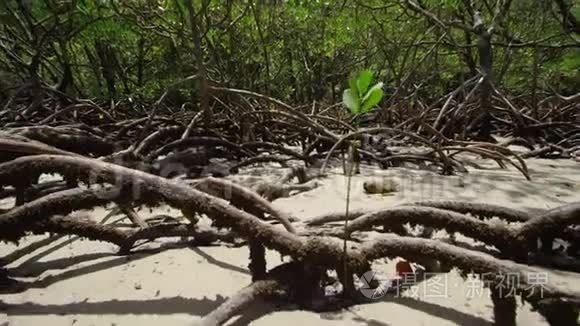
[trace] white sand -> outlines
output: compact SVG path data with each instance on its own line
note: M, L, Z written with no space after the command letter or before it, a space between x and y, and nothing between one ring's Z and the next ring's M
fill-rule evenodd
M74 325L189 325L216 307L228 297L250 283L247 247L233 248L222 246L192 248L176 247L162 251L151 250L128 257L115 256L116 247L111 244L81 240L71 242L65 237L17 260L8 266L12 274L19 276L19 280L30 283L29 289L21 293L0 295L0 325L44 325L49 326ZM572 160L536 160L527 160L533 181L528 181L514 170L501 170L492 162L480 162L487 170L471 170L466 177L445 177L429 172L399 168L382 171L372 168L363 168L362 175L353 178L352 209L386 207L409 201L433 199L454 199L493 203L521 209L545 209L580 200L580 164ZM455 271L438 277L447 283L441 291L432 283L424 282L414 291L407 292L404 298L385 297L371 304L362 305L338 312L320 314L262 303L249 309L230 325L440 325L490 325L492 321L492 304L487 294L463 281ZM320 214L344 210L346 181L337 168L315 190L275 201L275 205L301 219L308 219ZM383 176L397 177L402 186L401 191L393 196L367 195L362 192L362 181ZM518 308L518 322L522 325L545 325L542 316L530 311L529 305ZM35 236L23 240L19 246L0 244L0 257L47 237ZM375 268L388 274L393 273L393 262L378 261ZM275 252L267 252L269 268L281 263L281 256ZM577 274L563 273L562 279L578 287ZM94 211L93 216L99 220L108 212L101 208ZM146 245L142 249L159 247L168 240ZM149 210L140 212L144 216Z

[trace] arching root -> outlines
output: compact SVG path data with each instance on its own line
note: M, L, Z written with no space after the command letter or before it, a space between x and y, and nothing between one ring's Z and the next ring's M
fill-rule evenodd
M282 291L284 284L276 280L261 280L255 282L241 290L222 304L208 315L204 316L202 320L194 324L198 326L217 326L223 324L236 315L249 305L255 302L257 299L262 298L270 297Z
M449 210L464 214L469 214L483 218L499 217L509 222L523 222L527 221L533 217L533 214L518 210L497 205L483 203L452 201L423 201L419 202L413 202L405 205L425 206Z

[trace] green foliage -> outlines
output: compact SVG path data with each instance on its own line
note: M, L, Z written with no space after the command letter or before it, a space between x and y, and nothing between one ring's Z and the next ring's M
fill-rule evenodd
M370 110L378 104L383 94L381 88L373 84L373 77L397 88L405 80L403 88L410 89L417 84L421 96L435 97L451 90L460 83L460 72L467 79L477 70L476 35L467 36L462 29L451 27L446 37L430 52L443 33L419 13L411 15L404 2L392 0L338 1L318 0L289 0L284 1L253 1L251 8L248 1L208 1L207 11L202 13L202 1L193 1L203 35L204 60L211 80L230 87L254 90L296 104L318 102L335 103L343 97L344 105L356 114ZM26 67L36 50L41 53L38 74L42 80L52 85L62 78L67 63L73 71L73 84L67 91L83 97L99 97L107 94L107 82L103 73L108 70L119 96L139 96L156 99L169 84L195 73L196 59L192 54L194 46L187 11L182 0L148 0L144 1L92 0L62 1L58 0L26 1L33 27L32 31L16 0L0 0L0 72L18 76L13 86L26 82L30 73ZM516 93L525 92L529 87L534 58L532 47L507 47L513 42L502 35L514 35L524 44L533 44L537 39L550 46L540 48L540 86L562 83L562 75L570 80L568 88L574 88L573 79L578 77L578 50L569 46L571 38L563 32L560 16L551 14L550 2L541 6L530 5L529 1L514 1L502 27L506 31L494 36L494 73L496 77L503 68L506 72L497 85ZM473 22L463 0L425 0L420 4L444 22L459 21L468 26ZM364 67L376 73L365 72L342 93L341 85L351 71L358 71ZM490 23L495 5L492 1L490 8L482 6L484 22ZM580 5L572 2L571 13L579 17ZM98 44L106 45L108 52L100 55ZM188 85L183 88L195 92L195 88Z
M344 90L343 95L343 104L354 114L364 113L368 112L380 102L384 95L384 91L382 89L384 83L380 82L371 87L370 86L373 80L374 76L372 72L368 70L364 70L357 75L349 80L349 89Z
M575 51L567 55L563 56L559 64L559 69L563 71L567 74L572 75L577 74L580 69L580 50L578 49L573 50Z
M427 0L423 2L431 6L437 6L442 7L446 9L456 9L459 5L460 1L456 0Z

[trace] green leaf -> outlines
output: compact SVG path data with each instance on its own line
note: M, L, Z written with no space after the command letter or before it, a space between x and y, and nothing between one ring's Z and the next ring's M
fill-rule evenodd
M343 104L354 114L358 114L360 111L360 104L359 99L355 96L353 94L351 89L345 89L343 93Z
M358 92L360 96L365 95L372 81L373 77L373 73L369 70L364 70L358 75L356 83L357 85Z
M383 84L384 83L380 82L376 84L368 91L368 92L363 99L363 103L361 111L365 113L369 111L373 108L380 102L384 95L384 91L382 90Z
M355 97L357 99L357 103L358 102L360 98L364 93L359 93L357 85L357 79L353 77L349 79L349 85L351 93L351 95Z

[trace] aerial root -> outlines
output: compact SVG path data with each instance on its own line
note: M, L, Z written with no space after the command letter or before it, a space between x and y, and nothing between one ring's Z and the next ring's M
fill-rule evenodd
M529 266L498 259L489 255L461 248L434 240L412 238L393 235L382 235L375 240L354 249L355 254L363 256L370 261L386 257L392 258L401 257L409 261L435 259L466 272L476 273L480 275L493 275L492 279L488 280L494 306L494 313L497 323L501 325L512 325L515 318L515 295L519 295L538 309L547 320L557 318L562 321L561 311L567 308L568 316L577 313L580 302L580 294L572 291L559 285L555 274L548 273L547 282L542 284L531 284L526 277L529 273L539 273L543 271ZM304 262L297 261L292 263L284 264L276 268L286 273L284 277L272 279L272 273L268 273L265 279L257 281L245 288L208 315L203 318L201 325L221 325L238 313L250 303L261 297L268 297L277 294L303 303L314 295L313 290L320 284L313 278L313 282L307 282L310 290L303 289L305 296L295 295L300 292L299 288L302 274L296 272L296 265L306 269ZM513 291L511 297L499 292L496 283L504 277L518 275L518 282L504 285L503 291ZM317 247L321 247L320 242L316 242ZM328 247L328 242L324 246Z
M301 166L292 166L287 173L286 173L278 180L274 182L261 182L253 186L253 189L261 196L269 201L273 201L280 198L285 198L290 196L294 193L296 194L313 190L320 185L314 179L319 176L319 174L309 175L305 168ZM298 183L290 183L295 177L298 181Z
M119 204L119 206L121 210L129 219L135 226L143 228L148 226L148 225L135 211L130 205L125 204L121 203L123 204Z
M426 201L409 203L394 207L376 211L361 210L350 213L351 222L349 226L349 232L367 229L373 226L386 225L395 227L409 223L445 229L449 232L458 232L491 245L506 244L503 248L510 251L503 253L517 256L526 252L536 250L534 243L536 239L541 238L543 247L551 248L551 243L556 237L577 242L573 230L566 227L580 224L580 203L566 205L549 211L539 210L531 213L490 204L466 202L446 201ZM311 227L344 220L344 212L315 217L305 223ZM476 220L476 218L483 219L497 217L509 222L517 222L524 223L518 228L507 228L501 225ZM560 233L556 230L565 230ZM424 209L428 207L433 209Z
M109 203L117 194L115 190L111 188L105 188L100 190L76 188L53 193L16 207L0 215L0 239L14 241L18 240L30 226L54 215L65 215L70 213L75 210L88 209Z
M577 309L580 303L580 294L558 284L557 275L552 273L529 266L505 260L501 260L487 254L462 248L434 240L418 238L402 237L391 234L378 236L376 240L366 243L360 247L361 252L369 261L387 257L393 258L400 257L408 259L412 261L413 257L420 257L439 260L446 265L453 266L463 271L483 275L488 274L517 276L518 282L513 284L515 293L522 295L523 299L531 303L536 303L547 298L558 298L574 304ZM529 284L527 276L531 273L540 274L546 274L548 278L545 284Z
M289 160L288 158L283 156L277 155L268 155L264 156L258 156L249 158L238 163L229 168L231 172L237 172L241 168L255 164L260 163L267 163L274 162L280 164L281 167L286 167Z
M309 158L304 156L304 155L286 147L282 145L274 143L268 142L248 142L250 143L245 143L241 145L241 149L270 149L289 156L299 160L309 161Z
M415 206L424 206L448 210L464 214L468 214L482 218L488 218L497 217L505 220L509 222L526 222L534 216L533 214L518 210L497 205L483 203L452 201L422 201L418 202L413 202L404 205Z
M153 152L148 155L148 160L152 160L162 155L169 153L170 151L184 149L193 146L222 146L235 151L239 155L244 154L244 150L238 145L226 140L215 137L203 137L191 137L177 140L165 145Z
M303 166L292 166L286 174L281 178L279 182L282 183L290 182L291 181L295 178L297 179L299 184L303 184L320 176L320 174L316 174L312 175L308 173L307 169Z
M552 209L530 220L523 224L519 231L518 236L519 237L527 239L535 238L540 236L544 233L549 233L557 231L569 226L580 224L580 203L577 202Z
M557 153L559 153L558 157L559 156L563 158L567 158L571 156L569 151L562 147L557 145L551 144L545 146L534 149L522 154L521 157L523 158L544 157L550 154Z
M284 288L284 284L277 280L273 279L256 281L241 290L235 294L210 313L202 318L203 319L194 325L201 326L217 326L225 323L234 316L243 311L243 309L250 305L260 298L265 298L275 296L281 296Z
M320 215L312 218L306 221L306 225L314 227L315 226L320 226L328 223L339 222L344 221L346 217L346 213L343 211L339 211L341 212L336 212ZM364 209L360 209L354 210L349 211L348 215L349 221L357 218L365 214L373 212L372 210Z
M248 267L252 276L252 281L261 280L265 278L267 272L266 249L260 241L252 237L249 240L249 256L250 262ZM239 196L236 198L232 198L232 203L247 212L254 215L260 219L264 219L264 213L255 204L250 201L246 201L243 196ZM295 231L291 225L289 232L295 233ZM242 188L237 190L243 190Z
M406 207L402 206L381 210L364 215L357 218L348 225L347 231L350 233L368 228L374 225L386 225L390 227L394 227L402 225L406 223L417 224L446 230L449 232L459 232L465 235L486 243L494 244L501 243L509 243L513 237L507 229L499 226L495 226L466 215L436 208L424 207Z
M269 271L263 279L255 281L250 285L239 291L196 324L201 326L218 325L223 324L254 302L260 299L276 299L298 304L305 309L316 310L321 308L325 308L324 294L321 285L322 275L325 269L320 269L315 264L295 261L282 264Z
M258 241L250 238L249 243L250 258L249 269L252 275L252 281L255 281L264 279L266 275L266 254L265 247Z
M195 188L226 200L231 200L234 205L237 203L244 202L244 207L252 206L252 209L258 209L259 214L270 214L281 223L282 223L287 230L292 233L297 233L291 223L292 218L284 212L276 208L267 200L262 197L257 193L244 187L229 181L211 177L200 179L201 180L196 180L194 184Z
M517 164L503 154L502 154L500 150L495 150L495 151L479 147L468 146L464 147L452 146L442 148L445 150L455 150L456 152L450 156L456 155L461 152L470 152L478 154L485 158L487 158L495 160L501 168L505 169L504 161L508 163L514 167L522 173L527 180L531 180L527 167L525 163L517 154L513 154L521 165Z
M369 270L372 260L387 257L401 257L413 261L435 259L448 266L454 266L467 272L520 275L520 280L526 280L526 273L540 273L539 269L492 257L493 256L428 239L382 235L361 245L349 242L347 254L343 250L343 241L334 237L316 236L303 237L260 220L262 214L281 215L265 200L241 187L210 179L201 180L209 186L208 194L188 185L102 161L77 157L56 155L39 155L20 158L0 165L0 178L3 186L17 184L26 175L42 173L66 173L91 184L100 183L113 185L95 189L70 189L47 195L11 209L0 216L1 239L18 238L27 231L42 232L48 230L60 233L74 234L118 244L125 250L132 247L137 240L145 240L162 236L196 236L196 230L189 224L163 224L125 230L76 218L62 216L79 209L88 208L113 202L122 207L126 205L157 204L161 201L181 210L203 214L232 228L236 234L250 242L254 277L260 283L247 289L204 319L218 324L263 293L271 293L281 282L270 282L270 273L264 273L265 267L264 248L270 248L292 257L294 263L304 266L314 266L321 270L340 270L345 260L350 275L360 275ZM494 206L426 202L421 204L445 208L405 205L365 214L356 218L350 225L349 232L365 229L373 225L399 225L404 223L421 224L458 232L490 244L507 243L515 247L560 228L578 223L580 204L569 205L532 217L518 211L502 210ZM543 296L538 296L537 285L523 282L517 286L517 293L538 307L547 319L554 317L554 311L559 311L544 300L556 298L572 311L577 311L580 294L566 288L551 279L559 277L547 271L549 284L542 284ZM498 216L507 220L521 222L527 220L519 229L510 230L482 221L476 217ZM510 302L496 300L498 320L504 318L507 324L512 319ZM231 186L231 204L222 198L210 195L212 191L222 191ZM525 246L517 250L528 252ZM459 212L475 215L470 217Z
M392 128L381 127L379 128L375 128L361 129L341 137L342 138L335 137L335 143L329 151L320 169L320 173L323 174L327 165L328 165L330 159L335 150L345 142L350 139L361 136L364 134L370 134L382 132L392 133L406 136L413 140L421 143L433 149L437 153L439 158L443 164L443 170L449 173L453 166L451 161L441 148L440 146L417 134L403 130Z
M577 202L552 209L524 223L518 230L516 237L519 242L528 244L531 249L535 249L537 243L536 239L541 239L543 252L551 252L554 239L559 236L566 236L570 235L568 227L580 224L580 203Z
M294 192L298 193L310 191L318 187L318 183L314 180L303 184L283 184L278 182L274 183L266 182L262 182L258 184L254 187L254 190L263 197L268 200L271 201L281 198L285 198L290 196Z
M27 204L26 208L11 210L0 217L0 225L22 230L38 218L47 218L46 214L61 214L70 212L73 208L84 208L102 204L113 200L129 200L137 205L141 202L163 201L176 208L191 210L228 224L242 237L247 239L254 238L267 247L296 258L310 259L322 265L326 264L333 269L343 260L341 246L336 243L337 239L327 238L311 238L307 240L264 222L255 216L237 208L220 199L199 191L187 185L132 169L96 160L74 157L40 155L20 158L0 165L0 179L6 183L15 182L24 175L32 172L75 173L82 180L92 178L116 185L113 189L102 190L104 194L94 190L83 190L73 189L66 197L62 193L49 195ZM349 260L354 272L364 269L367 264L363 258L355 256ZM136 185L140 191L140 196L136 199L129 190L135 190ZM48 196L64 196L59 201L49 200ZM124 190L114 196L107 192L114 192L120 189Z
M103 241L115 244L122 248L126 247L131 232L109 225L99 224L91 220L89 215L81 216L66 216L56 215L48 218L48 219L35 223L26 229L28 229L33 232L38 232L42 233L47 232L65 235L77 235L92 240Z
M160 142L165 138L171 137L175 137L183 133L186 128L179 126L170 126L158 130L152 133L135 146L133 153L138 156L147 156L149 149Z
M42 144L47 148L57 148L62 153L50 152L33 152L39 154L88 155L93 154L98 156L112 153L114 149L114 145L110 142L90 131L84 128L79 128L63 126L55 127L40 125L38 126L13 128L7 129L8 137L21 137L25 139L33 140L37 143Z
M236 243L236 235L226 231L219 231L211 229L199 229L187 224L174 223L168 224L161 224L139 228L122 229L113 225L96 223L87 216L83 218L78 216L65 216L55 215L43 221L35 223L27 229L34 233L41 233L48 232L66 235L77 235L92 240L108 242L118 245L123 253L133 248L136 242L142 240L153 240L161 238L178 237L192 237L197 244L204 245L208 245L220 241L226 243Z
M2 135L0 138L0 153L4 153L3 155L23 156L28 155L48 154L69 155L77 156L78 154L62 150L38 141L28 139L21 136L8 135Z
M490 288L490 296L493 304L494 322L495 326L516 326L516 313L517 305L515 296L509 293L505 293L509 291L496 285L492 285Z

